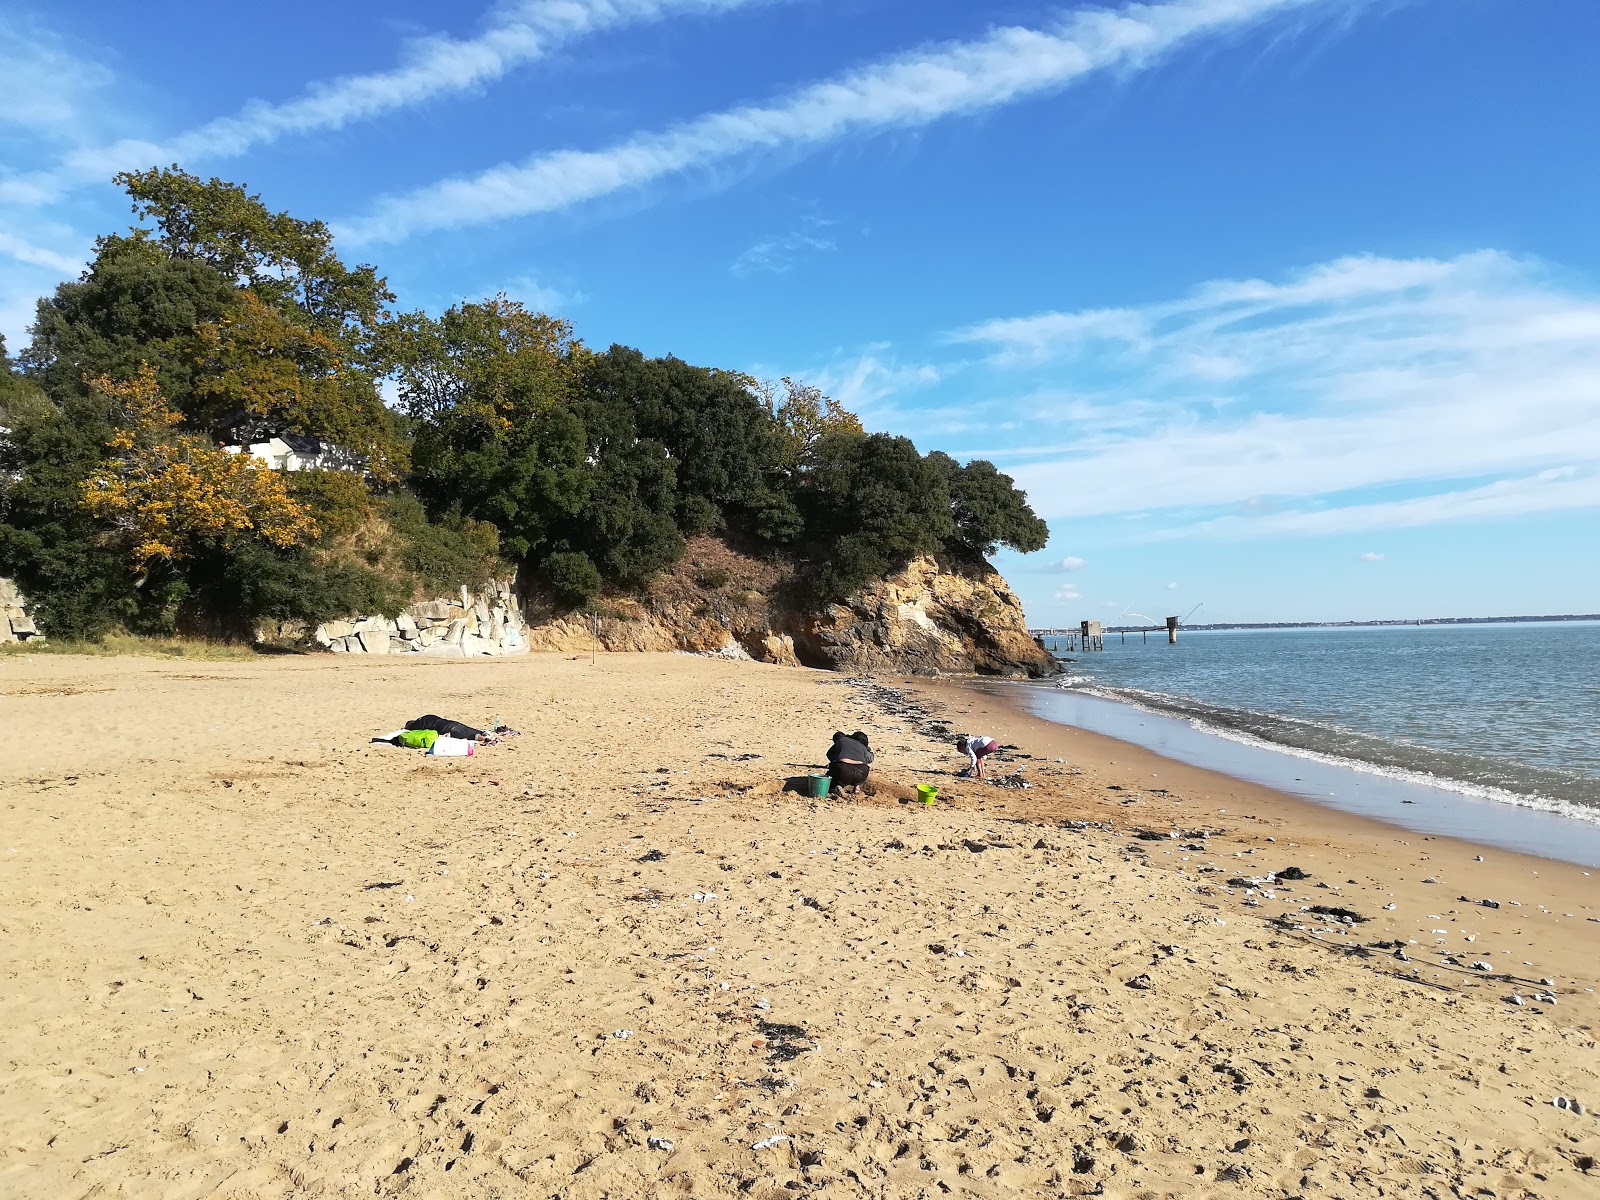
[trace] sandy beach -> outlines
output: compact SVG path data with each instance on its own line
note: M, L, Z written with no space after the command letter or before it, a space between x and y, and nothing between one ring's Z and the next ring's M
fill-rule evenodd
M0 769L0 1192L9 1197L653 1196L1592 1197L1599 1172L1600 880L1585 869L1381 826L1037 719L955 684L853 681L811 671L679 655L535 656L519 660L426 662L285 657L238 663L23 656L0 659L0 718L14 735ZM469 759L433 759L366 740L428 710L478 724L498 716L525 734ZM857 802L784 793L783 781L818 766L833 729L872 731L878 793ZM941 721L999 736L1029 789L960 780ZM933 809L905 802L923 781L943 789ZM1264 877L1294 865L1307 877L1275 885Z

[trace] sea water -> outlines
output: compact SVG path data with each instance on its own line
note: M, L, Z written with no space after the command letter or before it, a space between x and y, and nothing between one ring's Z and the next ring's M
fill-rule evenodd
M1169 646L1164 632L1106 636L1104 651L1075 653L1047 640L1064 659L1064 676L1026 690L1030 704L1040 715L1135 741L1175 757L1403 824L1587 863L1600 863L1600 622L1555 622L1247 631L1185 631Z

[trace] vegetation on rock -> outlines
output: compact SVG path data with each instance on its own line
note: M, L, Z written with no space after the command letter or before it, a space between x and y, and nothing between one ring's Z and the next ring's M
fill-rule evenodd
M1008 477L988 463L920 453L909 439L864 431L860 420L818 389L786 377L779 384L618 345L594 352L564 319L531 311L504 294L434 315L389 311L394 298L373 266L345 266L324 224L273 212L238 184L201 180L174 167L119 175L145 225L101 238L84 274L40 301L29 344L14 364L0 351L0 572L22 582L47 633L92 639L113 629L246 636L262 618L315 622L354 611L391 613L416 595L481 581L511 565L553 613L650 593L651 584L710 534L754 560L772 562L802 605L834 601L928 554L973 564L1002 546L1040 550L1049 532ZM326 451L317 469L283 473L220 446L239 434L300 436ZM386 379L399 395L393 408L381 399ZM701 587L726 586L708 565Z

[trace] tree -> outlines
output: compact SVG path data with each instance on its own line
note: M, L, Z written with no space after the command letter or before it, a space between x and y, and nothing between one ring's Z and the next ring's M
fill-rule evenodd
M15 579L31 600L33 616L48 635L69 638L96 638L118 625L135 623L140 598L131 589L125 560L117 550L105 543L98 524L82 505L82 481L103 455L111 430L105 404L96 397L72 395L59 405L42 400L35 404L9 406L4 422L8 429L0 439L0 574Z
M268 305L300 315L301 323L338 337L358 349L374 337L393 295L370 264L348 269L333 250L332 233L324 222L300 220L285 213L274 213L242 186L215 178L206 181L175 167L118 174L114 180L133 198L136 216L155 221L154 240L171 259L204 263L238 287L252 290Z
M355 456L368 473L384 481L395 478L404 465L405 453L393 415L376 399L370 374L347 358L348 347L333 335L301 324L266 304L252 289L244 289L223 315L196 328L199 371L196 380L194 414L208 427L227 414L241 412L267 418L274 427L316 437Z
M183 330L193 340L194 402L185 393L174 401L187 418L205 428L234 409L259 416L280 429L323 438L366 460L366 469L381 480L396 477L404 467L404 440L378 392L381 335L393 295L371 265L348 268L334 251L331 232L324 223L273 212L241 186L214 178L208 182L175 168L122 173L116 178L133 200L137 216L155 223L120 239L102 239L96 264L117 243L130 243L190 274L224 283L227 303L195 316Z
M782 460L782 439L772 415L751 388L750 376L695 366L673 357L650 359L635 349L614 344L606 353L595 356L584 372L585 390L600 403L630 410L639 436L659 442L675 462L679 502L696 496L715 507L717 518L710 526L746 518L750 505L769 489ZM683 514L691 525L704 525L704 509L684 507Z
M531 312L501 295L485 302L456 305L436 320L418 312L401 317L386 336L385 351L396 372L402 402L413 421L412 484L436 514L456 507L468 516L495 524L509 553L525 560L559 540L554 526L576 515L587 500L592 479L583 424L570 406L580 365L587 353L566 322Z
M822 438L815 446L799 500L805 519L805 540L814 558L811 587L816 599L834 599L851 593L870 579L887 574L919 554L939 552L955 534L947 476L939 465L921 456L909 439L881 434L865 436L837 432Z
M196 327L219 319L233 303L235 290L230 280L202 261L174 259L142 233L100 238L95 258L79 280L60 284L52 295L38 302L30 343L21 356L25 374L59 403L71 396L88 396L87 380L102 376L128 378L145 362L154 367L163 393L174 407L189 416L197 413L194 380L200 353Z
M283 549L315 537L316 527L309 514L289 495L283 477L246 454L227 454L204 438L176 431L182 419L162 398L153 368L144 367L134 379L121 384L104 376L91 384L116 410L117 424L107 443L114 454L90 474L83 488L83 506L93 517L109 526L138 571L146 576L154 563L182 559L207 542L227 547L252 534Z
M991 556L1001 544L1028 554L1042 549L1049 540L1048 524L1031 511L1025 493L1016 488L1012 478L998 471L994 464L986 460L973 460L964 467L943 452L933 452L928 456L945 474L951 497L951 513L956 529L953 543L981 557Z
M791 467L799 466L809 458L822 438L836 433L862 435L864 428L859 418L818 388L786 376L781 379L782 394L774 382L751 380L751 384L778 426L783 443L785 464Z
M481 303L455 306L436 320L419 313L402 316L389 336L388 352L397 369L403 401L416 424L412 459L415 485L437 512L457 505L463 514L495 524L504 547L532 568L564 602L580 603L606 584L635 588L681 555L684 545L674 518L678 499L676 464L660 442L641 435L633 406L595 383L592 354L572 337L571 325L501 296Z

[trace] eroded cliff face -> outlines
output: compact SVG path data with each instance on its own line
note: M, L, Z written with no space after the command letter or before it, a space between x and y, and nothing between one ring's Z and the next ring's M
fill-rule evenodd
M801 620L789 632L801 662L851 672L937 673L942 672L1043 676L1056 670L1053 658L1028 635L1022 605L1003 577L983 562L949 563L927 556L912 561L902 571L869 585L847 600Z
M1029 637L1021 604L1004 579L984 562L943 562L931 557L918 558L894 575L872 583L847 600L816 612L799 610L783 601L795 589L781 570L734 553L712 538L695 539L683 560L639 599L606 602L602 616L532 616L526 634L531 649L563 652L684 650L841 671L906 674L943 672L1043 676L1056 670L1054 660Z

